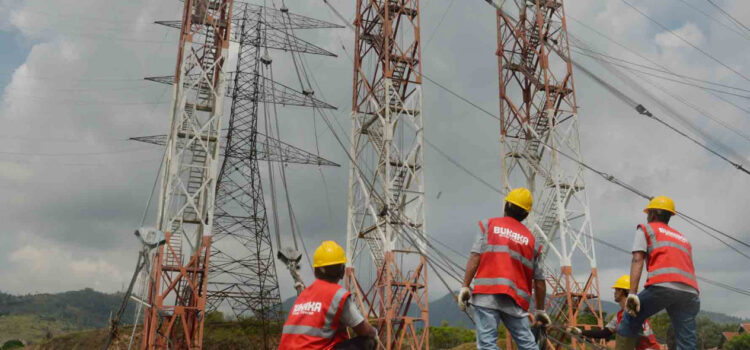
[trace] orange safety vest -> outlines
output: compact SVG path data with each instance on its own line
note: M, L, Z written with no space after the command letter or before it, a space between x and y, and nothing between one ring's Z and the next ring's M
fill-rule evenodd
M669 282L677 282L685 284L699 290L695 274L694 265L692 259L692 248L690 243L682 234L665 224L657 222L637 226L645 233L647 241L648 249L647 267L648 275L645 285L647 287L654 284Z
M520 222L510 217L501 217L488 220L488 230L485 232L481 222L482 233L487 235L487 244L481 249L479 266L474 281L474 294L504 294L510 296L523 310L528 311L530 305L532 292L532 281L533 277L536 241L534 235Z
M636 350L648 350L655 349L657 350L662 349L657 341L650 325L650 323L647 319L643 324L643 334L638 340L636 346ZM623 316L623 310L621 310L616 314L617 320L618 328Z
M350 293L343 287L338 284L317 279L314 283L304 290L297 298L283 327L279 350L309 349L314 350L324 350L332 349L337 344L348 339L346 328L340 326L340 318L344 304Z

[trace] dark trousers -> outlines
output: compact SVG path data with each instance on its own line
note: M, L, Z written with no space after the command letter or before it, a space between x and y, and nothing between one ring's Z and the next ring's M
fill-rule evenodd
M641 331L643 322L649 317L662 310L666 309L674 329L677 350L690 350L697 349L697 332L695 319L700 309L699 296L692 293L656 286L651 286L646 288L638 294L642 306L636 318L625 313L617 332L622 336L636 339Z
M357 337L347 340L336 345L333 349L340 350L374 350L376 346L376 342L373 338L365 336L357 336Z

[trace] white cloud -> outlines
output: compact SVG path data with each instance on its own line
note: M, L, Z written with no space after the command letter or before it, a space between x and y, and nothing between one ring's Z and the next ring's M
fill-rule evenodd
M4 282L2 291L20 293L31 291L45 292L78 289L88 286L110 292L114 291L113 287L119 287L125 280L125 275L113 262L108 260L109 256L105 253L64 246L36 236L27 234L20 246L7 256L8 269L0 272L0 276Z
M22 31L34 45L25 62L19 66L3 94L0 117L5 133L22 139L0 139L2 150L47 153L105 152L147 147L120 141L126 137L163 133L167 127L168 105L142 105L169 98L170 89L137 81L143 76L172 74L174 67L177 31L149 24L156 20L180 19L180 2L156 0L127 1L103 0L32 0L8 2L0 0L0 23ZM27 164L0 170L0 187L10 193L0 215L4 227L0 239L0 250L9 260L0 269L3 287L16 293L70 290L90 286L112 291L127 281L137 250L131 231L138 223L158 164L159 148L152 151L87 157L29 158ZM674 195L680 208L748 241L745 199L750 195L745 176L672 133L643 118L576 71L584 160L649 192ZM425 54L424 72L489 110L497 112L497 71L494 11L480 1L448 14ZM501 198L481 187L430 149L426 150L427 226L429 233L463 253L467 251L476 232L476 220L499 214ZM426 135L431 141L489 181L499 182L498 124L425 81ZM566 12L682 73L738 85L737 77L718 75L714 64L706 64L693 50L673 50L684 47L667 33L656 33L646 19L616 1L567 1ZM321 154L342 164L342 168L324 168L335 217L330 221L316 169L290 165L289 182L297 216L310 250L323 238L344 242L348 159L319 118L317 122ZM644 201L587 172L586 177L594 228L599 237L626 247L630 245L635 224L641 221ZM340 36L352 53L352 34L346 29L294 32L307 40L336 52L340 58L306 57L323 89L315 94L338 106L337 118L347 130L351 96L351 62L340 47ZM723 272L713 278L750 289L745 260L682 222L675 222L696 246L696 265L700 273ZM743 62L749 51L722 40L722 32L704 31L706 25L695 18L676 31L695 43L715 45L717 56L732 62ZM282 134L288 142L309 150L316 149L310 110L280 108ZM745 131L750 125L747 115L691 88L662 82L666 89L715 110L718 117ZM628 257L597 245L602 294L627 266ZM702 295L704 309L750 315L750 310L739 310L736 296L707 285ZM613 56L642 61L569 20L568 25L578 36L596 43L595 48ZM429 0L431 6L423 6L422 38L430 38L449 0ZM297 78L285 52L272 51L277 81L296 87ZM300 2L289 10L338 23L328 9L311 2ZM638 6L661 20L672 19L669 6L656 2L643 2ZM748 144L710 123L705 131L728 138L730 145L747 154ZM287 270L276 265L284 296L293 295ZM353 2L336 4L348 19L353 13ZM684 107L679 111L698 124L706 121ZM443 291L431 270L430 291ZM21 240L34 231L40 241ZM303 267L306 281L313 279L308 267ZM103 164L83 167L61 164ZM6 14L13 13L15 26ZM109 79L134 78L124 82ZM20 187L16 181L29 181Z
M703 32L692 22L688 22L680 28L673 30L674 34L667 31L659 33L654 36L654 40L657 45L663 48L668 49L689 47L689 44L684 41L686 41L698 46L702 44L704 40Z

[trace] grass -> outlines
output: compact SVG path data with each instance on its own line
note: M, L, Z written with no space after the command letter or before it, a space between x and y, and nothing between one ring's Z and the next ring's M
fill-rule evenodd
M49 337L80 330L81 328L69 322L41 316L37 315L4 315L0 317L0 345L7 341L16 339L25 341L28 343L37 343L45 341Z

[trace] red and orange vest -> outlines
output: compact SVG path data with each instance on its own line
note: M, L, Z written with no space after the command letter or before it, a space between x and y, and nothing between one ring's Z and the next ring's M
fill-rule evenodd
M661 349L661 347L657 341L650 325L650 323L647 319L643 324L643 334L638 340L636 346L636 350L640 350ZM618 328L623 316L623 310L621 310L616 314L617 320Z
M646 287L653 284L669 282L676 282L685 284L699 290L695 274L694 265L692 259L692 246L682 234L665 224L657 222L647 224L643 224L638 226L646 235L648 251L647 265L648 277L645 284Z
M344 304L350 293L343 287L338 284L332 283L317 279L314 283L304 290L297 298L283 327L279 350L308 349L315 350L332 349L337 344L348 339L346 328L340 326L340 318Z
M486 244L482 249L479 266L474 281L474 294L504 294L510 296L523 310L528 311L530 305L532 292L532 282L534 271L534 259L538 253L535 249L536 243L534 235L520 222L510 217L502 217L489 219L486 233L480 221L480 226L487 237Z

